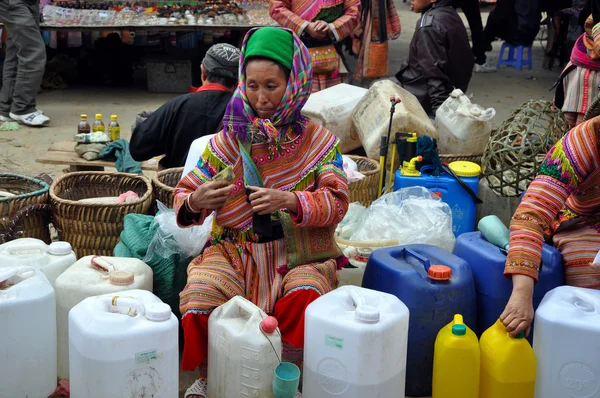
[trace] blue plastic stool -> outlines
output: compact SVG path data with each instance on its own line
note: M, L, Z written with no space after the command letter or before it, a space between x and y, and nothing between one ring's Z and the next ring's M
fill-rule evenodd
M513 46L505 42L501 46L500 54L497 65L498 70L502 65L512 66L515 67L518 71L522 70L523 66L527 66L530 70L532 67L532 46ZM524 59L524 49L528 49L528 55L527 59ZM508 48L508 55L505 60L504 53Z

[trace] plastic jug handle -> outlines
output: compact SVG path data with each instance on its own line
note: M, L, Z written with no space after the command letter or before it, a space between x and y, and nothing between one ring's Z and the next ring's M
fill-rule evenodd
M421 262L424 267L426 271L428 271L431 265L429 260L422 256L417 253L411 249L403 248L402 250L402 254L405 259L409 255Z
M42 253L48 253L48 246L42 242L27 242L25 243L20 243L12 245L8 245L5 249L8 254L13 255L20 251L38 251Z
M0 270L0 284L16 276L20 279L20 281L27 279L35 275L35 270L31 267L9 267Z
M115 270L114 265L107 260L101 256L92 256L90 263L91 268L101 274L105 277L108 278L111 270Z
M2 283L13 277L17 274L19 268L15 267L10 267L6 268L0 269L0 283Z
M135 298L129 297L114 296L105 298L105 303L109 312L118 313L129 316L134 317L138 315L145 315L145 309L144 305Z
M364 298L356 288L354 288L350 290L349 294L353 301L356 308L365 305L365 300Z

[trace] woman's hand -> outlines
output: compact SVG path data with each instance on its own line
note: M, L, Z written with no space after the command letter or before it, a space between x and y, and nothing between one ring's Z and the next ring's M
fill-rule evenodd
M216 209L222 206L233 192L234 186L229 184L225 179L220 181L213 181L202 184L190 195L189 202L191 208L198 211L205 209Z
M513 291L504 312L499 316L511 338L517 336L520 332L525 331L526 336L529 336L531 323L534 317L533 301L534 279L528 276L515 274L513 277Z
M306 28L307 32L312 38L317 39L325 39L329 31L329 26L326 22L322 21L318 21L316 22L310 22Z
M261 215L270 214L281 209L286 209L293 213L297 213L298 207L297 197L294 193L275 189L255 187L251 186L247 188L253 192L249 196L250 203L254 212Z

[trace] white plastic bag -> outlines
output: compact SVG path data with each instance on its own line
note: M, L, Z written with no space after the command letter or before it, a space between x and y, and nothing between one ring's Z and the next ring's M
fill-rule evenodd
M202 225L185 228L180 228L177 224L174 210L168 208L158 200L157 203L159 212L155 217L154 223L158 223L159 227L156 232L149 246L143 261L149 262L155 254L164 258L168 258L174 254L178 254L184 257L195 257L199 255L208 241L211 235L214 213L207 217Z
M455 237L452 231L452 213L450 207L438 197L423 187L416 186L402 189L385 195L374 202L362 215L359 220L353 220L358 226L351 235L349 241L374 241L397 240L400 245L415 244L428 244L440 247L452 253L455 242Z
M480 105L471 103L470 99L459 89L455 89L436 112L435 124L438 131L438 138L437 143L440 154L480 154L484 152L490 137L492 128L491 119L495 116L496 112L494 108L483 109Z
M347 239L351 237L353 233L357 230L363 217L367 210L368 209L359 202L350 203L348 210L343 220L337 225L336 231L339 237L343 239Z
M366 176L358 171L358 166L354 160L347 156L343 155L343 169L346 174L348 182L352 182L362 180Z

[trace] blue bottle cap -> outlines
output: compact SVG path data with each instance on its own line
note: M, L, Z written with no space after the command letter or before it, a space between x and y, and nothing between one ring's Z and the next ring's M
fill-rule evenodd
M464 336L466 333L466 326L463 324L456 324L452 326L452 334L456 336Z

